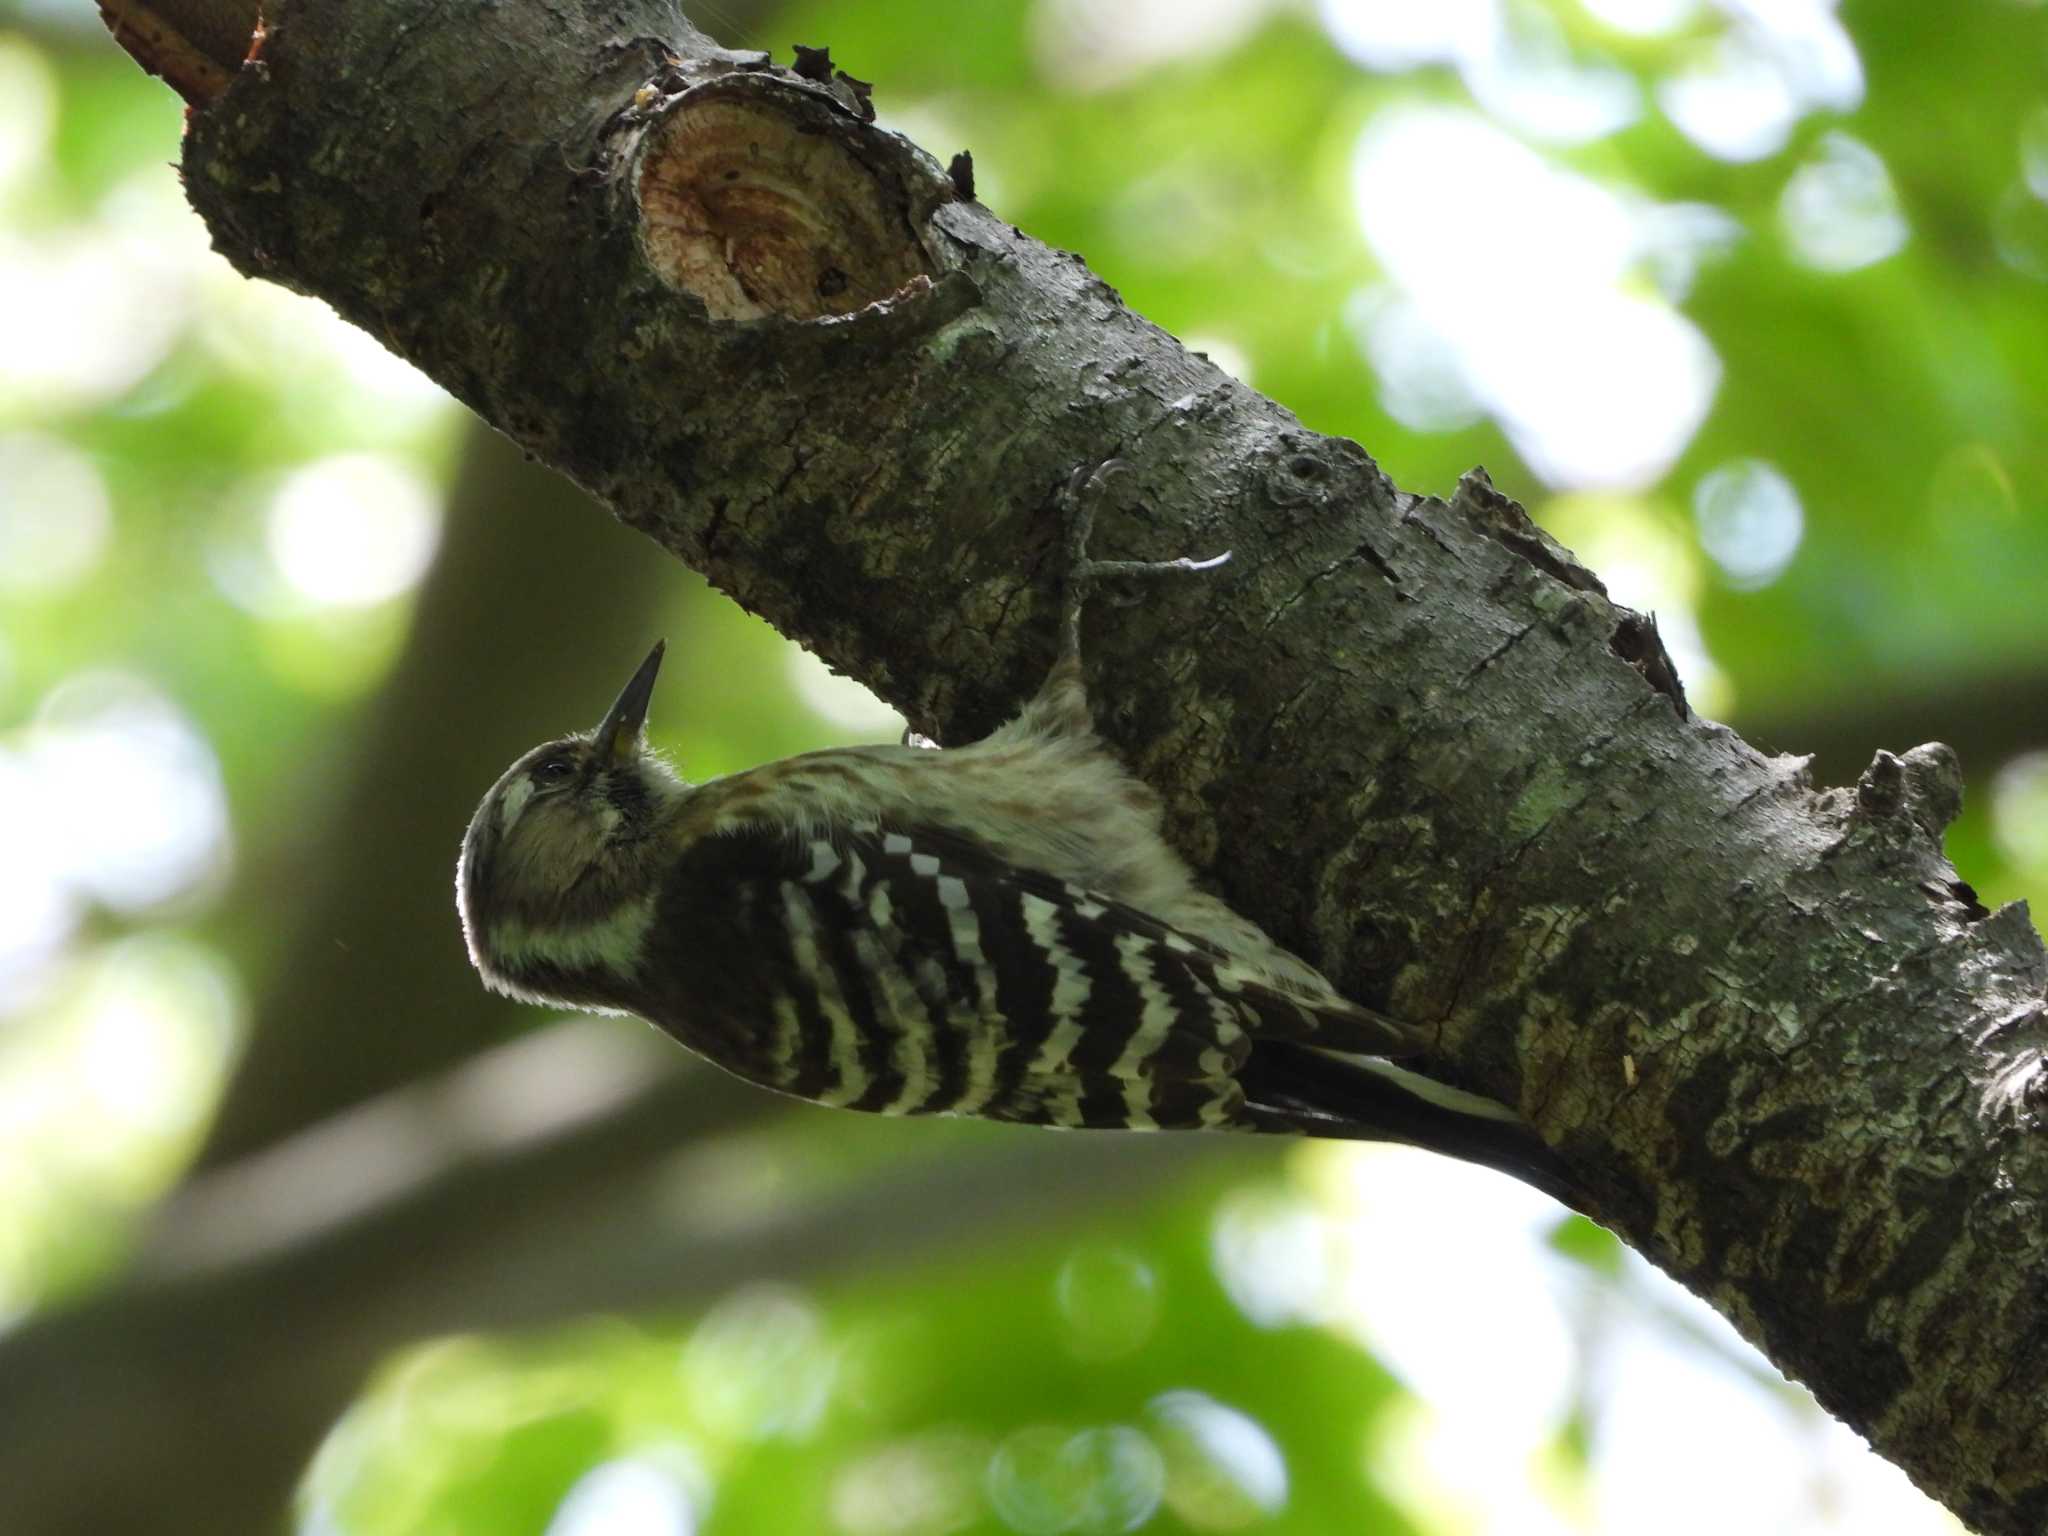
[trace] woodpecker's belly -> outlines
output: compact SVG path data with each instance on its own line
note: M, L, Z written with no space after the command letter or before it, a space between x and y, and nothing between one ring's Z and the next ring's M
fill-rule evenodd
M1127 1128L1226 1126L1236 1123L1243 1099L1232 1073L1250 1048L1242 1024L1248 1004L1204 980L1192 941L1050 877L1002 865L972 841L941 829L842 831L807 838L764 826L699 840L677 863L660 894L629 1005L717 1064L757 1084L820 1103L889 1114L966 1114L1052 1125Z

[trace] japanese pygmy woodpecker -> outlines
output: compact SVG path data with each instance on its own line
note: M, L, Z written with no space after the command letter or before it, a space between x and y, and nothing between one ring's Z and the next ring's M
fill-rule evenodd
M1080 613L1089 588L1105 578L1204 569L1221 561L1096 562L1085 555L1098 472L1065 494L1067 568L1060 654L1041 689L1013 721L977 743L951 750L889 744L813 752L696 785L684 781L643 742L643 726L663 647L657 644L596 729L531 749L492 786L467 829L457 873L457 897L470 956L488 986L527 1002L639 1014L719 1066L757 1085L823 1104L888 1114L953 1114L1062 1127L1263 1131L1408 1142L1497 1168L1568 1200L1573 1187L1562 1163L1512 1109L1389 1064L1426 1047L1426 1033L1345 999L1321 974L1197 885L1162 835L1156 798L1122 767L1094 732L1079 657Z

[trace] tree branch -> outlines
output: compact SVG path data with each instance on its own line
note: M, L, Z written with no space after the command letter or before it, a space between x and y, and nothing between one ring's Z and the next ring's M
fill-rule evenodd
M931 157L872 126L860 84L717 49L650 0L566 12L533 0L420 7L300 0L187 139L186 184L221 248L241 269L324 297L726 589L882 692L940 740L979 734L1016 703L1050 653L1052 494L1073 466L1119 452L1135 466L1103 527L1102 554L1238 551L1227 577L1159 593L1089 636L1098 710L1108 734L1167 798L1173 835L1241 907L1320 961L1358 999L1440 1028L1442 1073L1517 1102L1580 1163L1600 1217L1709 1300L1934 1494L1987 1533L2032 1532L2048 1521L2048 1446L2037 1383L2048 1373L2048 1235L2031 1214L2048 1181L2045 956L2021 909L1985 914L1939 852L1961 785L1946 748L1878 755L1854 791L1814 792L1802 768L1687 714L1656 637L1479 476L1447 502L1398 492L1356 444L1315 435L1133 315L1078 259L1036 244L963 196Z

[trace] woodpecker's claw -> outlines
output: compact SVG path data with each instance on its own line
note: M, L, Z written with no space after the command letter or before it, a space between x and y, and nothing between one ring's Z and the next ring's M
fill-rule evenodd
M1098 493L1109 478L1130 468L1127 461L1112 457L1091 468L1082 465L1070 477L1061 497L1066 561L1062 632L1062 656L1078 658L1080 647L1080 617L1090 592L1102 581L1126 577L1146 577L1203 572L1217 568L1232 558L1230 550L1204 560L1187 557L1156 561L1092 560L1086 552L1092 530Z

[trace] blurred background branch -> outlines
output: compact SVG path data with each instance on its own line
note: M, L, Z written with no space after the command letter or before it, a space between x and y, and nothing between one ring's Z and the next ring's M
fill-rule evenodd
M1243 1168L1262 1152L1205 1140L910 1135L861 1178L765 1181L737 1202L699 1184L727 1139L809 1112L749 1093L707 1069L674 1070L674 1053L648 1040L622 1054L615 1032L576 1023L498 1050L440 1081L407 1088L239 1166L200 1179L169 1200L128 1281L0 1340L0 1471L12 1529L56 1532L264 1530L284 1505L319 1438L389 1351L426 1337L473 1329L529 1329L600 1311L698 1306L747 1281L807 1282L842 1273L881 1273L1008 1228L1087 1218L1232 1150Z

